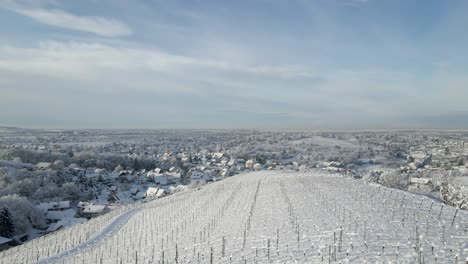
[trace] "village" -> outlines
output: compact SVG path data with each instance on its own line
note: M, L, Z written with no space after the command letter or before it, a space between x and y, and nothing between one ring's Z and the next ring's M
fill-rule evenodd
M80 201L76 204L66 201L49 202L41 203L37 206L44 213L48 226L44 233L53 232L61 228L67 227L107 213L117 207L160 198L175 193L202 186L210 182L221 180L228 176L229 168L233 166L239 171L261 170L260 165L251 160L228 160L222 157L223 153L214 153L210 162L203 161L202 164L214 164L221 167L219 174L213 175L211 167L198 166L184 173L180 168L172 167L166 171L159 168L149 171L143 169L139 171L123 170L108 172L104 169L90 169L72 168L70 173L74 175L73 180L76 185L81 186L88 192L93 192L93 199L85 201ZM41 164L43 169L51 164ZM182 160L187 161L183 155Z
M10 237L1 236L0 248L7 248L44 235L87 222L92 219L127 206L147 202L225 179L245 172L266 170L275 171L294 171L304 173L310 171L324 171L367 182L430 196L461 209L467 209L467 168L468 145L465 134L421 132L392 133L388 132L294 132L246 131L121 131L37 131L12 129L11 133L3 133L0 142L0 206L8 205L15 227Z

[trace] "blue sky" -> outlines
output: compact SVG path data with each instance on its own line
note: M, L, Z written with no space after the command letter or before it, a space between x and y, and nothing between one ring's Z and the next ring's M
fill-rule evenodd
M184 1L84 0L80 1L38 0L0 0L0 124L28 127L61 128L298 128L325 129L370 128L468 128L468 15L468 1L410 0L294 0Z

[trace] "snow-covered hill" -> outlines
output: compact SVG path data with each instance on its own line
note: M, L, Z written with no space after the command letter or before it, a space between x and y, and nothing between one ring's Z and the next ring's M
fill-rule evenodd
M32 241L22 246L0 253L0 263L112 263L330 263L396 262L415 263L464 263L468 255L468 214L425 197L328 174L313 172L307 174L264 171L243 174L197 189L177 194L133 208L109 214L73 228Z

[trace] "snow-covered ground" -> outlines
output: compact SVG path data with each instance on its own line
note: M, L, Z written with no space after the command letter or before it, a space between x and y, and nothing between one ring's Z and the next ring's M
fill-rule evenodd
M95 246L107 237L114 235L132 216L142 208L135 208L121 214L117 217L111 222L107 224L103 230L101 230L89 239L77 245L66 250L62 251L58 254L43 259L37 262L37 264L54 263L60 263L66 258L75 254L86 250L91 248Z
M317 172L303 174L272 171L263 171L243 174L203 187L163 198L126 210L96 219L60 233L50 235L16 248L0 253L0 263L59 263L295 263L401 263L465 263L468 253L468 214L425 197L345 178L340 176Z
M319 136L314 136L314 137L291 141L289 144L292 145L298 145L306 143L307 144L315 144L317 145L330 147L339 146L345 148L349 148L353 149L355 148L359 148L359 145L354 142L339 139L323 137Z

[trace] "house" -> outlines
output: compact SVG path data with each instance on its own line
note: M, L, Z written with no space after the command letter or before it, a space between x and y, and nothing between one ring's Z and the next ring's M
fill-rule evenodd
M55 223L65 218L72 218L75 216L76 212L74 209L66 209L68 210L60 211L54 211L52 210L47 212L46 216L45 217L48 223Z
M47 228L46 233L50 233L61 229L64 228L72 226L76 224L80 224L86 222L86 219L82 218L73 218L67 217L57 222L52 224Z
M134 176L130 174L122 174L118 176L118 181L121 183L130 183L134 181Z
M253 165L253 169L256 170L261 170L262 169L262 165L258 163L256 163Z
M130 189L130 194L132 195L136 195L139 191L139 189L135 187Z
M80 214L82 216L89 219L90 218L96 217L104 214L110 212L110 210L106 205L102 205L90 204L83 208Z
M144 199L145 197L145 193L141 192L136 193L133 197L132 197L134 201Z
M229 170L227 168L223 168L220 173L220 176L224 177L228 177L229 175Z
M10 247L9 243L12 242L12 239L7 238L0 236L0 251L8 249Z
M157 195L158 189L158 188L153 187L149 187L146 191L144 196L147 198L150 197L155 197Z
M159 189L156 194L156 197L159 198L163 197L168 193L163 189Z
M84 208L90 204L89 202L84 202L80 201L77 206L80 210L81 209Z
M199 171L192 171L188 174L190 174L190 179L195 180L208 179L209 175L203 172Z
M45 232L46 234L49 233L59 230L63 228L63 224L62 226L59 222L61 221L54 223L53 223L49 226Z
M38 207L44 214L47 214L48 211L61 211L66 210L70 208L70 201L61 201L59 202L52 202L40 203Z
M215 152L217 153L213 153L212 156L214 158L219 159L223 157L224 155L224 153L222 152Z
M171 172L166 172L165 175L167 176L168 180L173 179L180 179L182 174L180 173L182 172L178 171L175 170Z
M168 184L168 180L167 176L155 176L154 178L153 176L153 180L155 184L163 185L167 185Z
M255 163L255 161L251 159L249 161L248 159L245 163L245 167L248 169L252 169L254 167Z
M409 179L410 186L409 184L408 189L409 191L413 191L421 193L427 193L432 191L433 187L433 185L430 178L419 178L413 177Z
M36 167L39 169L47 169L51 168L52 164L53 163L45 162L40 162L36 164Z
M159 172L155 172L151 171L146 174L147 178L151 179L154 183L162 185L167 185L168 183L168 181L167 176L164 175L160 173L160 170L157 171Z
M208 181L210 180L211 176L209 173L206 173L198 171L190 171L189 174L190 184L204 184Z
M415 185L432 185L431 179L429 178L417 178L413 177L409 179L410 183L410 184Z
M96 197L97 198L92 200L91 199L90 204L99 205L108 205L109 203L109 201L110 195L106 193L102 193Z
M344 164L340 162L336 161L331 161L329 162L324 162L325 166L329 167L338 168L344 168Z

